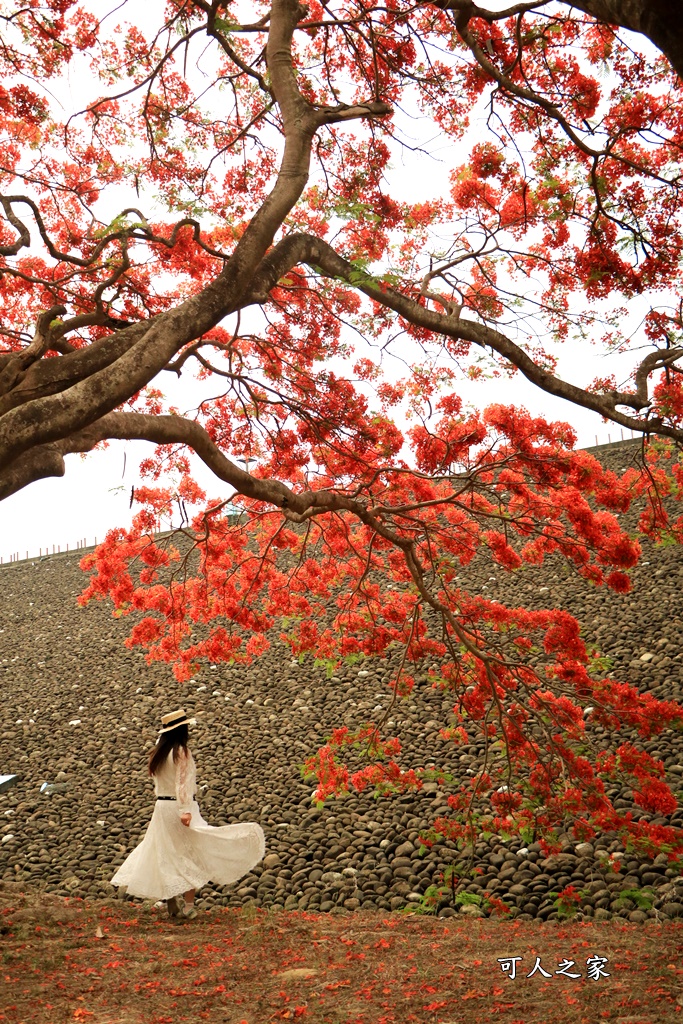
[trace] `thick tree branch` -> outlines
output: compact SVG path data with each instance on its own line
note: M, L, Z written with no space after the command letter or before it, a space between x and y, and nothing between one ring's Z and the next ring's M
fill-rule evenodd
M155 416L131 412L112 412L60 441L38 447L20 456L0 473L0 500L40 478L64 475L64 455L89 452L103 440L143 440L159 445L185 445L194 451L218 479L232 486L237 493L281 508L292 521L301 522L317 511L351 511L363 517L367 516L367 508L363 502L332 491L322 490L297 493L277 480L253 477L229 459L212 440L206 430L198 422L174 415Z
M156 376L187 344L204 334L241 305L243 293L279 227L300 196L308 179L312 137L320 124L360 117L379 117L391 112L389 106L380 102L316 109L304 98L297 85L292 58L292 38L295 27L305 12L294 0L274 0L266 55L274 94L280 108L284 124L285 148L276 183L258 212L254 216L218 278L197 295L144 324L131 325L108 338L54 360L34 360L31 347L9 385L7 374L14 374L12 361L4 369L7 395L0 402L0 470L14 462L21 453L58 441L110 413ZM4 201L5 212L25 242L29 232L13 214L12 203L26 202L32 209L44 241L55 258L67 258L53 248L34 202L14 195ZM106 241L120 236L124 245L135 226L111 234L97 244L95 252L98 256ZM199 225L188 219L175 226L171 240L161 240L173 246L179 228L190 223L197 241ZM137 213L144 238L152 235L140 211L125 211Z
M17 461L6 468L0 475L0 501L41 479L53 477L62 477L65 472L65 465L63 455L58 449L56 445L46 445L37 448L23 454Z
M538 10L548 5L551 0L533 0L512 5L499 11L492 11L469 0L434 0L434 5L443 10L451 10L456 11L468 18L478 18L491 22L501 20L531 11Z
M326 107L318 108L316 120L320 124L333 124L355 119L383 117L392 113L392 105L379 101L370 101L361 104L351 105L340 104L334 107Z
M292 43L294 30L307 11L294 0L273 0L266 55L271 81L271 92L278 105L282 117L285 146L276 183L264 203L252 219L236 248L231 262L224 273L236 282L238 290L249 282L285 219L302 194L308 180L313 136L320 125L359 118L387 116L392 111L389 105L379 101L317 109L302 94L297 84L292 55Z
M282 117L285 147L276 182L270 193L247 227L235 250L231 263L223 273L234 281L238 289L248 281L271 244L282 223L303 192L309 176L311 145L316 126L313 107L302 95L297 85L292 58L292 41L295 27L306 11L294 0L273 0L266 53L266 59L271 82L271 92L277 103Z
M135 345L149 330L155 319L128 326L91 343L86 347L68 352L59 359L42 360L32 365L12 392L0 399L0 417L9 410L25 403L61 392L112 365ZM0 434L2 430L2 423L0 419Z
M640 433L662 435L683 443L683 430L663 424L660 419L631 416L617 409L617 405L631 407L637 411L649 404L646 385L648 376L654 369L669 365L683 354L679 349L663 350L649 354L642 362L636 373L636 393L612 392L605 394L596 394L565 381L540 366L519 346L497 330L462 317L462 311L454 307L452 315L444 315L430 310L414 299L398 292L372 276L361 272L325 242L313 236L297 233L289 236L277 245L263 262L259 276L254 282L253 301L265 302L269 291L286 272L299 263L306 263L326 276L345 281L385 307L392 309L411 324L431 330L436 334L473 343L482 348L494 351L519 369L527 379L546 392L593 411L614 422Z
M133 340L110 364L54 394L29 401L19 407L11 409L0 419L0 471L27 449L60 440L82 429L116 408L149 383L168 363L181 348L216 325L232 308L231 297L222 274L202 291L156 319L131 332ZM53 361L62 364L62 373L67 360L75 359L75 354Z
M102 440L144 440L159 445L180 444L188 446L200 457L217 478L230 485L239 493L290 511L297 515L305 514L312 506L330 509L350 508L349 500L332 492L322 491L297 494L279 481L254 478L225 456L199 423L179 416L171 415L154 416L130 412L112 412L86 427L57 442L42 446L20 456L0 473L0 498L4 498L37 479L64 474L64 455L89 452Z

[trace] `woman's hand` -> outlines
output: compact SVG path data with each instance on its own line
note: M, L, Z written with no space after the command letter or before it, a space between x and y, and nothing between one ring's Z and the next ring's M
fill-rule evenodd
M191 820L191 813L187 812L181 815L180 818L181 821L184 826L189 827Z

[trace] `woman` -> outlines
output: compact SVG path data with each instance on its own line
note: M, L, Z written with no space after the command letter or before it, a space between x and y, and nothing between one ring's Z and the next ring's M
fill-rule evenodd
M129 895L166 901L169 915L176 918L193 918L198 915L194 905L195 890L210 881L222 885L231 884L250 871L264 857L266 837L257 823L239 823L218 827L209 827L202 817L195 799L196 766L188 745L188 726L197 724L181 709L163 716L158 742L149 755L149 773L154 779L156 802L153 814L142 842L134 849L113 877L112 884L126 887Z

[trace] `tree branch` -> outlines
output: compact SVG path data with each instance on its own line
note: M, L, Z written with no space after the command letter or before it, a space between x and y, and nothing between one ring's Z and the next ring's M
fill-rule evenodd
M28 367L40 360L45 353L51 348L52 320L66 313L66 307L60 304L52 307L38 316L36 324L36 331L30 344L11 358L0 375L0 394L5 394L14 387L24 374Z
M269 291L286 272L299 263L305 263L326 276L346 282L383 306L392 309L408 322L452 339L468 341L484 349L493 350L519 369L527 379L546 392L593 411L614 422L640 433L654 433L683 442L683 429L667 426L658 419L631 416L616 409L617 405L631 407L637 411L648 404L646 388L647 377L654 369L668 365L683 354L680 349L664 350L649 354L642 363L636 375L636 395L619 392L596 394L565 381L539 366L521 347L497 330L462 317L462 311L454 307L452 315L444 315L430 310L414 299L400 293L370 275L360 271L337 253L329 244L318 238L297 232L282 240L263 262L258 277L254 282L253 301L265 302Z
M55 445L45 445L25 453L19 460L6 468L0 475L0 500L3 500L38 480L51 477L62 477L65 472L65 465L63 455Z
M317 128L322 125L362 117L382 117L391 112L391 106L380 101L326 108L315 108L303 95L298 86L292 58L293 33L298 23L306 15L306 9L295 0L273 0L266 53L266 59L271 81L271 90L282 115L285 147L276 183L268 197L250 222L235 250L232 263L224 272L238 282L238 289L246 287L272 243L276 233L301 195L308 181L312 140Z
M142 325L138 325L113 335L110 350L112 358L108 364L73 384L72 379L55 394L33 399L0 415L0 471L23 452L35 447L59 440L81 430L116 408L149 383L168 363L181 348L213 327L233 309L232 296L222 273L216 280L175 308ZM59 364L55 373L63 375L65 364L73 366L78 353L49 361ZM101 359L104 346L97 353ZM58 378L53 380L53 386L58 385ZM124 335L123 343L117 334Z
M391 105L380 101L369 101L361 104L350 105L340 104L335 107L322 107L317 109L317 118L318 124L329 124L338 123L349 120L364 118L374 118L387 116L393 112Z
M64 474L64 455L89 452L102 440L145 440L159 445L180 444L189 446L204 462L217 478L231 485L237 493L292 511L295 515L304 513L312 506L321 506L331 509L351 508L348 498L326 491L295 493L285 485L275 480L254 478L225 456L200 424L180 416L170 415L155 416L129 412L114 412L104 416L84 429L50 445L44 445L20 456L0 473L0 498L4 498L37 479L48 476L60 476Z

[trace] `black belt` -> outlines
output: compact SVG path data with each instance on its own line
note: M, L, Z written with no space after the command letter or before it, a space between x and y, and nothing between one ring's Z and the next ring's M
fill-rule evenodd
M156 799L159 800L170 800L175 801L177 797L169 796L157 796ZM195 794L192 799L196 799L196 794Z

